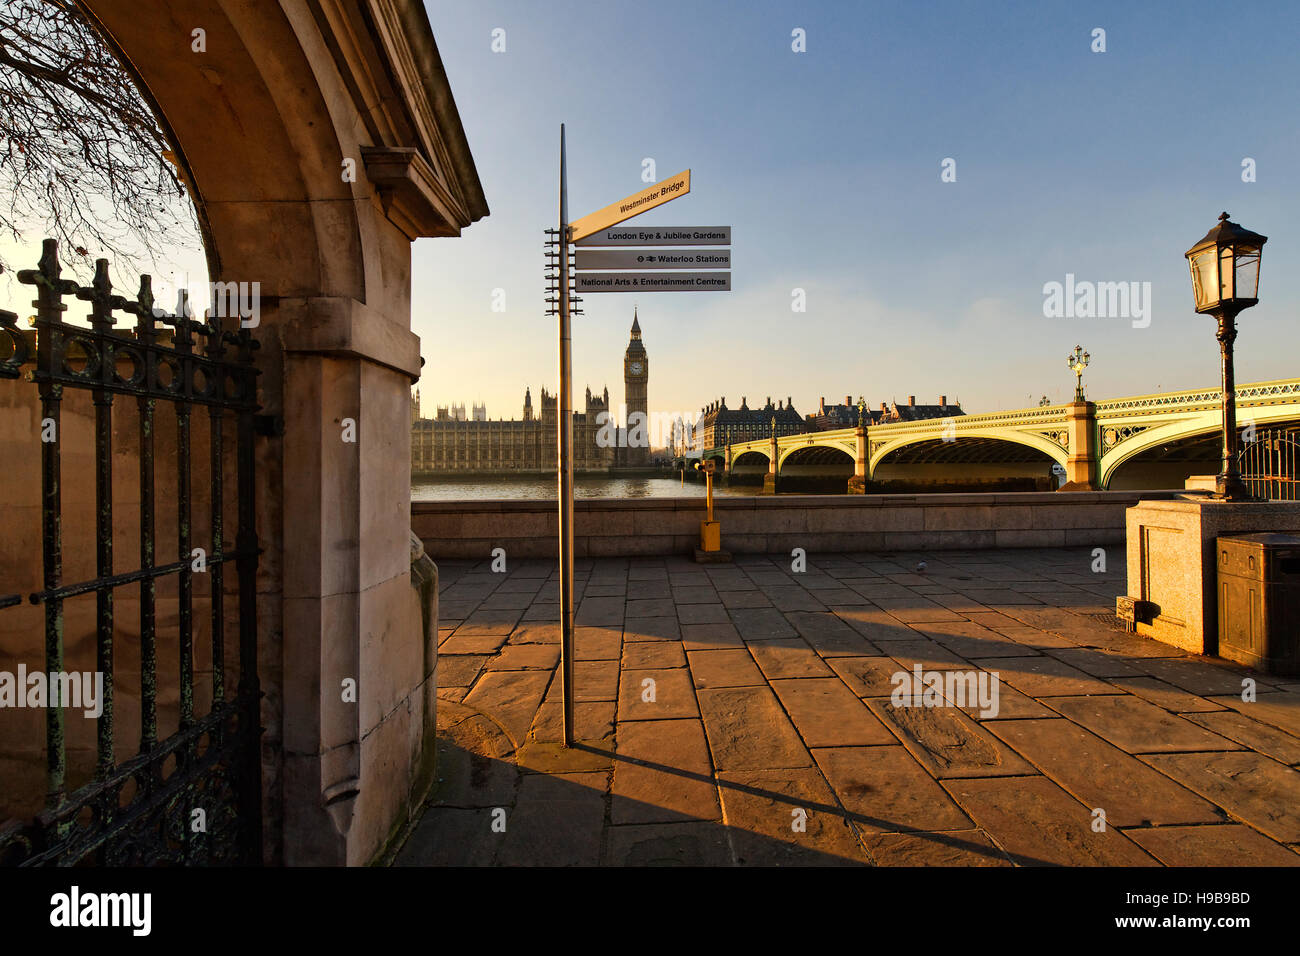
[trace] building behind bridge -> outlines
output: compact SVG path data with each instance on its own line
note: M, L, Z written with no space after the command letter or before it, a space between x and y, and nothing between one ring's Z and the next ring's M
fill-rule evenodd
M959 403L949 406L946 395L940 397L939 403L935 405L917 405L915 395L910 395L907 403L901 405L895 402L882 402L878 408L865 408L861 419L867 426L892 423L953 417L965 414ZM846 395L844 403L827 405L824 396L820 399L818 411L807 416L807 431L826 431L854 427L859 424L859 411L851 396Z
M735 409L727 408L725 396L703 408L695 430L695 450L714 448L771 437L774 429L777 436L802 433L808 430L805 420L795 409L791 397L774 405L769 395L765 406L752 409L748 406L746 397L742 396L741 406Z

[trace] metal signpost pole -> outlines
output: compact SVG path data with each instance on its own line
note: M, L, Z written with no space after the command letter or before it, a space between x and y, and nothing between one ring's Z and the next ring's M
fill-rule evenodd
M571 375L571 331L567 186L564 125L561 123L558 253L559 376L557 458L559 511L559 547L561 650L561 682L563 721L563 743L566 748L572 745L574 728L573 683L574 625L573 593L574 585L572 418Z

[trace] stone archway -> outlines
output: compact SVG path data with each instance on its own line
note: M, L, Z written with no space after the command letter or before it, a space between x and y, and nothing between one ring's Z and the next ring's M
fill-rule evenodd
M436 678L409 572L409 386L420 374L419 340L410 330L410 242L420 236L453 236L489 212L423 6L398 0L285 0L252 4L235 0L80 0L133 73L169 132L200 212L212 281L260 283L259 368L266 435L259 449L258 530L264 551L259 576L259 630L263 689L265 841L268 861L295 864L357 864L369 861L399 830L431 779ZM358 703L340 704L340 682L357 680ZM343 441L344 419L354 422L355 442ZM202 30L205 52L194 51L195 30Z

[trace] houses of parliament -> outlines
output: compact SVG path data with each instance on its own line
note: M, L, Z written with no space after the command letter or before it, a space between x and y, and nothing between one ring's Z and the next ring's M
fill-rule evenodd
M542 389L538 406L534 406L531 390L526 387L521 419L488 421L484 405L474 405L467 417L464 405L439 406L433 419L421 418L418 389L412 397L411 475L427 476L458 472L509 473L553 473L557 466L556 436L558 420L558 397ZM598 396L587 387L584 411L574 410L572 432L575 471L601 472L620 467L643 467L648 463L648 447L627 447L627 428L610 428L610 400L607 386ZM624 357L625 400L629 419L636 412L647 415L648 358L642 340L639 320L635 312L629 342ZM600 440L601 432L617 436L614 442Z

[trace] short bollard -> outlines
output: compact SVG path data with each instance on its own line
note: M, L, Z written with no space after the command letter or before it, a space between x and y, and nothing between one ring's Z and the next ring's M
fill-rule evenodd
M714 520L713 507L713 478L716 467L716 461L711 459L707 461L696 461L694 467L704 473L706 481L706 519L700 523L700 544L695 551L696 561L700 563L716 563L729 562L732 556L721 548L720 523Z

